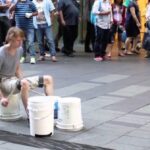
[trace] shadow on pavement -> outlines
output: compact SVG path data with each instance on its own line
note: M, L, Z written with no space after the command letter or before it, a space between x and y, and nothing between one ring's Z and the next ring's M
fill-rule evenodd
M38 148L45 148L53 150L112 150L110 149L102 148L94 146L79 144L75 143L71 143L63 141L59 141L51 139L51 137L45 137L39 138L25 135L17 134L12 133L4 131L0 131L0 139L1 141L5 141L9 142L23 145L30 146Z

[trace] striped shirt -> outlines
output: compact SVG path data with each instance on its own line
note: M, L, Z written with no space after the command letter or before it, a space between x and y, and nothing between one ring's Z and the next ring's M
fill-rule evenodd
M18 2L15 9L15 14L16 26L20 28L26 29L30 29L34 28L33 23L33 17L29 18L27 18L25 17L25 13L30 13L37 12L37 10L34 4L32 4L34 3L30 1L27 1L23 2Z

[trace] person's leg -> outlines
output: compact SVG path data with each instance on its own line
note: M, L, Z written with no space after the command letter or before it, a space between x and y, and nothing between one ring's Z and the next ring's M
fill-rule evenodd
M101 37L102 33L101 32L101 27L100 29L97 25L96 27L96 31L95 29L96 33L95 36L96 34L95 40L95 44L94 48L95 58L100 57L101 57L101 53L100 49L101 43Z
M101 42L101 48L100 46L101 50L100 48L101 52L101 56L104 58L106 54L106 49L108 44L109 38L110 33L109 35L110 31L110 29L102 29L102 33Z
M64 54L66 54L68 56L73 53L72 40L73 42L71 35L72 33L70 32L72 32L70 28L72 28L68 25L67 25L63 27L63 38L64 46L63 50Z
M95 38L95 27L91 22L91 31L90 29L91 34L91 38L92 48L92 53L94 50Z
M87 21L86 33L85 42L85 47L84 45L85 50L84 48L85 52L91 52L90 45L91 31L90 25L91 27L91 25L89 21Z
M125 54L132 54L132 52L130 50L130 46L132 39L132 37L127 37L126 41L125 42Z
M52 60L53 61L57 61L55 56L56 56L55 44L54 43L53 35L51 27L47 27L43 30L45 30L45 33L48 45L50 54L51 54Z
M60 49L58 47L59 43L58 45L60 38L61 38L63 34L62 33L62 26L59 20L58 23L58 31L55 37L55 41L54 39L55 43L56 51L60 51Z
M36 31L37 41L39 46L40 52L41 57L42 55L41 59L43 57L44 59L45 54L45 50L43 45L44 31L42 28L38 28Z
M46 75L42 76L37 76L29 77L25 78L20 81L21 91L21 96L23 104L25 108L26 111L27 109L28 99L29 95L29 91L37 87L41 87L40 88L44 87L44 91L46 96L50 96L53 95L53 80L52 76Z
M34 35L34 29L29 29L25 30L28 31L26 33L27 37L26 35L29 48L30 56L31 57L30 62L31 64L35 64L36 62L35 58L36 54L34 44L34 37L35 33Z

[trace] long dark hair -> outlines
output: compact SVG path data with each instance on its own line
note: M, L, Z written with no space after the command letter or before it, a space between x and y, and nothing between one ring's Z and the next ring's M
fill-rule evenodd
M121 0L119 4L121 7L123 3L123 0ZM117 0L114 0L114 4L117 4ZM149 1L150 1L150 0L149 0Z

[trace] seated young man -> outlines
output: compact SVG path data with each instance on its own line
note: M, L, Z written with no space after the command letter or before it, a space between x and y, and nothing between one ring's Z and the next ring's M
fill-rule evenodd
M13 28L10 28L6 36L6 43L4 46L0 47L0 100L1 104L6 108L9 102L9 95L21 92L21 96L23 103L28 116L27 106L29 93L30 89L37 87L44 87L45 94L48 96L53 94L53 81L52 77L48 75L40 76L35 76L27 78L23 78L22 76L22 72L20 66L20 60L21 48L24 38L24 32L20 29L16 27L11 27Z

